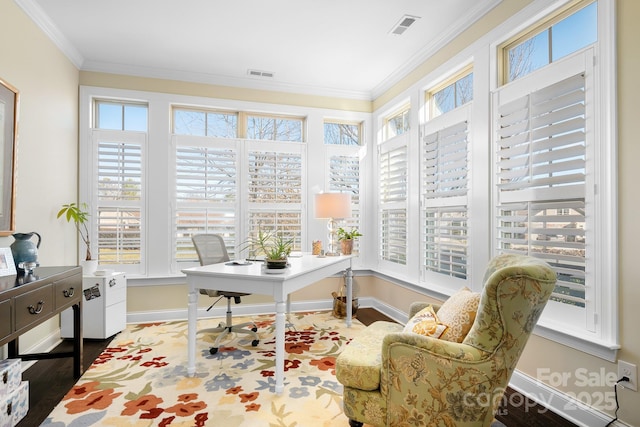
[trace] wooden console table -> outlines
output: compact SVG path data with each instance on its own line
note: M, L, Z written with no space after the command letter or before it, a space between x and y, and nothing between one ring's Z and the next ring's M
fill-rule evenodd
M8 358L20 358L24 360L34 360L67 357L74 357L73 374L76 379L82 375L83 371L82 351L83 349L82 332L82 267L37 267L32 274L0 277L0 345L8 343ZM62 352L27 354L19 354L19 336L47 320L52 318L71 306L73 310L73 321L74 325L73 352Z

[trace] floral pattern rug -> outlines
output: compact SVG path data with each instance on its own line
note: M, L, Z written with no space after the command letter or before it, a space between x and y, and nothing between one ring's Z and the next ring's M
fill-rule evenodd
M337 319L329 312L291 313L286 334L285 389L281 395L275 395L275 319L273 315L234 318L234 324L251 320L258 326L260 342L256 348L251 346L250 338L233 334L214 356L208 353L216 335L197 334L196 376L187 376L187 321L128 325L126 330L119 333L41 425L58 427L101 426L222 426L317 427L346 426L348 422L342 411L342 387L335 377L335 359L342 349L364 326L355 319L351 328L347 328L343 319ZM203 319L198 322L198 329L216 327L222 319Z

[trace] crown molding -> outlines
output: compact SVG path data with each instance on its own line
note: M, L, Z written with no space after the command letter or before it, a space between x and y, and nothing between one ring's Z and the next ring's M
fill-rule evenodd
M34 0L14 0L15 2L45 34L67 57L79 70L84 62L84 58L81 54L58 29L53 23L48 16Z
M247 89L261 90L329 97L346 98L356 100L372 101L370 91L354 91L305 85L288 84L279 82L266 82L257 77L251 77L241 78L189 71L119 64L86 60L80 70L84 71L101 72L112 74L116 74L181 81Z

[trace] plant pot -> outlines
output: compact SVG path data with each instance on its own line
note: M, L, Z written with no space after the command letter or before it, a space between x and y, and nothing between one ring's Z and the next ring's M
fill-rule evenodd
M98 267L98 260L84 260L80 262L80 264L83 270L83 275L93 275L97 269Z
M286 259L279 259L275 260L269 259L265 259L265 264L266 268L274 270L275 269L283 269L287 267L288 260Z
M344 255L350 255L352 254L353 246L353 239L344 239L340 241L341 243L341 253Z

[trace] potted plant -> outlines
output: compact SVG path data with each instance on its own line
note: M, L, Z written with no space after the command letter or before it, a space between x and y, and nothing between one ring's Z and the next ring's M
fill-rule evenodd
M277 232L273 232L269 231L265 232L259 229L257 237L248 239L247 243L250 247L250 251L255 253L255 255L264 255L266 267L270 269L283 269L287 267L288 257L292 250L294 242L293 238L288 238Z
M86 247L85 261L83 264L83 269L85 273L90 274L94 272L97 267L97 260L93 260L91 252L90 237L89 231L87 225L89 215L86 203L79 204L73 203L64 204L57 214L57 218L63 217L69 222L73 222L77 231Z
M344 228L340 227L337 232L338 240L341 244L341 253L344 255L351 255L353 248L353 241L357 238L362 236L358 229L354 227L349 231L345 230Z

